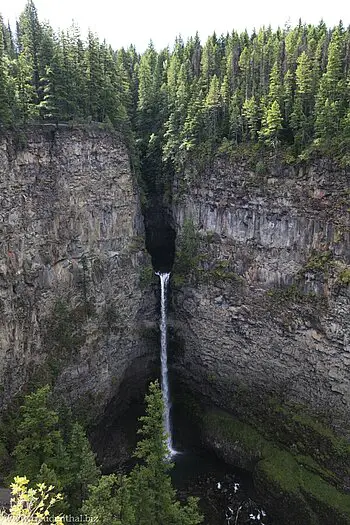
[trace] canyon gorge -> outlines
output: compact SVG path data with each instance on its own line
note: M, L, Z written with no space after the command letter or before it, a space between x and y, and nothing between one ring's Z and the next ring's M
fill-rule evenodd
M350 334L350 173L324 157L290 166L272 155L260 169L247 158L216 157L210 166L173 175L169 194L144 196L140 180L131 167L129 153L119 135L97 128L44 125L18 135L9 132L0 139L0 228L1 242L0 265L0 412L5 413L17 397L39 384L52 383L56 394L99 436L112 416L114 423L143 398L148 382L159 373L159 284L153 270L172 271L169 311L169 365L175 409L191 419L202 446L227 462L253 472L254 483L274 518L281 523L325 524L350 523L349 492ZM117 433L115 455L128 456L127 438Z

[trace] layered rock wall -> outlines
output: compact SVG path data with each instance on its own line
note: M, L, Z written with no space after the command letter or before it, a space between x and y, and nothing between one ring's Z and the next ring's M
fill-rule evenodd
M187 219L193 222L200 244L200 251L192 279L174 292L175 323L178 328L175 334L182 350L174 353L174 365L178 378L191 390L221 406L245 415L267 397L311 408L312 412L325 414L340 430L344 431L350 410L350 291L349 283L350 241L350 175L327 161L320 161L307 168L284 168L271 166L266 175L259 175L244 162L236 163L221 159L208 171L189 183L185 191L175 185L174 212L179 237L184 232L183 225Z
M128 153L120 138L100 130L93 131L63 129L47 126L35 131L3 137L0 141L0 364L0 407L5 407L12 398L30 385L53 380L56 389L70 404L85 407L89 419L100 413L126 380L128 384L122 393L126 397L148 375L147 369L155 356L145 344L142 334L148 322L153 321L152 298L145 298L139 286L140 273L145 263L143 247L143 224L137 188L130 167Z

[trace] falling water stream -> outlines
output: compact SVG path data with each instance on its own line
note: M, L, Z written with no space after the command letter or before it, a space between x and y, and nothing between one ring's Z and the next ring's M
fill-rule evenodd
M170 273L162 273L158 272L157 275L159 276L161 285L161 319L160 323L161 339L161 386L164 404L164 425L167 436L167 444L170 458L178 452L173 447L173 441L171 421L171 406L169 382L168 372L167 339L167 302L168 286L170 275Z

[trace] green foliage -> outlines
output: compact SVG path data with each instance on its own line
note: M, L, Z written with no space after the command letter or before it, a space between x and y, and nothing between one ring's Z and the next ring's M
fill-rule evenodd
M340 25L330 30L322 23L316 26L301 24L273 32L270 28L262 28L250 35L233 31L225 36L212 35L202 45L197 35L185 42L178 38L172 50L156 51L152 43L142 55L138 55L134 47L114 51L90 32L85 44L76 25L57 35L47 23L41 22L33 1L29 0L18 20L17 42L0 18L0 126L16 126L39 120L87 122L97 121L112 129L121 131L130 147L135 164L141 170L146 193L157 191L169 183L174 169L181 173L190 163L207 168L219 148L227 151L242 143L263 143L275 149L278 144L291 146L295 155L300 155L311 146L317 150L325 148L348 166L349 126L349 93L348 84L350 29Z
M328 277L331 274L334 279L335 277L335 282L345 286L350 285L350 267L335 258L332 250L326 250L322 252L318 252L314 251L303 268L301 273L310 272L321 272ZM342 234L340 230L335 237L335 243L340 241Z
M46 323L46 343L50 353L50 357L49 364L51 372L54 376L58 375L64 359L65 360L75 353L85 340L85 336L83 332L83 325L91 311L90 304L83 302L73 309L64 299L58 299L55 303Z
M21 475L26 475L33 481L37 480L41 467L44 463L53 470L60 469L65 466L65 454L63 441L58 426L58 413L50 407L50 387L46 386L27 396L26 396L24 404L21 408L21 419L18 428L19 441L14 451L14 455L16 462L15 471Z
M10 462L10 457L5 443L2 439L1 432L1 428L0 431L0 472L5 473L8 469Z
M268 296L272 298L275 302L277 300L278 302L283 301L301 301L307 298L307 297L300 289L296 284L292 284L288 286L271 289L267 292Z
M163 398L158 382L150 384L149 393L146 397L146 414L141 419L140 440L135 451L135 457L141 461L129 475L113 475L100 477L100 472L83 429L79 423L70 424L70 417L66 414L66 426L59 428L59 414L52 408L50 387L43 387L26 397L21 410L21 419L18 427L19 441L14 453L16 461L16 472L23 473L31 472L31 483L29 488L27 478L17 477L13 486L18 497L13 512L18 516L28 515L29 523L40 522L42 511L46 517L49 507L56 513L78 513L82 510L88 514L98 517L99 522L110 525L197 525L203 521L199 513L196 499L190 498L187 504L180 505L176 498L169 474L172 465L169 461L163 418ZM60 491L65 494L65 499L61 496Z
M86 499L88 492L88 486L96 483L101 474L100 470L96 465L95 455L92 451L84 430L82 426L78 423L74 423L72 429L70 439L67 446L67 453L68 461L67 468L65 472L65 494L67 495L71 508L76 511L80 510L84 499Z
M97 485L90 487L89 497L84 503L81 511L87 515L98 517L98 522L102 525L131 525L135 523L133 506L130 500L130 481L127 476L112 474L107 476L102 476Z
M143 464L135 467L130 476L131 484L131 499L134 503L136 524L141 525L159 525L184 524L193 525L201 523L202 519L197 508L197 502L193 499L189 501L187 505L181 506L175 499L175 491L172 487L169 472L172 466L168 459L167 444L163 418L164 408L162 393L157 382L151 383L148 395L146 395L146 414L139 419L142 425L138 432L142 436L135 451L135 457L142 460Z
M192 219L186 218L183 223L182 230L177 240L177 245L176 258L174 266L174 275L178 277L180 280L190 277L191 272L197 268L199 260L198 258L199 254L199 236Z
M257 175L265 175L267 171L266 165L265 164L263 160L259 160L256 165L255 170L255 171Z
M142 268L140 272L140 278L139 280L141 289L144 289L151 285L151 284L155 282L155 273L153 268L151 264Z
M328 265L333 259L333 254L331 250L327 250L323 252L313 252L307 262L303 269L305 271L324 271L327 269Z
M166 437L164 433L164 426L163 417L164 407L162 395L158 382L150 384L149 392L146 396L146 414L140 418L141 427L137 432L143 437L138 443L134 454L137 458L145 461L146 465L153 465L160 468L162 472L166 472L170 469L171 464L164 461L167 456L167 450Z
M340 272L339 276L339 280L343 285L348 286L350 285L350 267L347 267Z
M127 139L130 134L130 125L127 109L130 105L129 80L120 54L116 54L104 43L100 43L97 37L89 32L87 45L83 43L77 27L73 26L68 32L54 33L51 27L44 23L40 22L36 8L32 0L28 0L24 10L19 19L17 26L17 45L12 44L7 29L0 19L0 34L6 36L6 41L0 41L0 114L1 124L10 125L25 124L37 119L50 120L79 120L107 122L115 129L122 131Z
M230 268L230 261L226 260L219 261L215 261L210 268L206 269L201 269L198 273L198 277L200 281L212 282L216 284L220 282L233 282L237 283L242 281L242 278Z
M334 485L334 476L311 458L306 456L294 453L279 446L267 439L257 430L250 425L242 422L228 414L221 411L212 410L206 413L202 421L202 425L212 438L220 441L225 450L232 448L241 450L245 459L250 458L255 482L263 484L265 492L275 491L276 495L298 502L307 513L316 500L319 515L334 516L334 523L350 523L350 496L337 489Z
M63 498L60 493L54 494L54 487L51 485L48 486L43 483L39 483L33 488L29 488L29 480L25 477L16 476L11 486L11 489L13 498L11 502L10 514L15 523L24 523L31 525L44 523L50 517L50 512L55 505ZM53 522L59 525L64 525L60 516L56 516Z
M163 413L164 407L162 393L157 383L151 383L149 393L146 397L146 414L140 418L141 426L138 432L141 436L134 454L136 458L143 460L144 464L136 466L131 474L132 499L135 503L135 519L137 524L141 525L171 523L175 517L175 492L171 485L169 471L172 465L167 459L168 452L164 427Z
M259 130L259 135L267 144L271 144L275 149L278 143L279 133L282 128L282 117L280 107L277 101L275 99L271 105L271 106L265 109L265 113L262 120L262 127L260 131Z
M98 518L99 522L106 525L196 525L202 523L202 518L199 513L197 499L190 497L186 505L181 505L176 499L176 493L172 486L169 474L172 465L169 461L163 418L163 398L158 382L150 384L149 392L146 396L146 414L140 418L141 426L138 432L141 437L134 454L142 463L136 465L128 476L124 475L118 475L103 476L97 486L91 488L89 497L83 506L83 511Z
M256 137L258 129L259 117L258 108L254 95L250 98L245 100L243 104L242 110L242 114L246 119L249 132L250 139L254 140Z
M41 465L40 472L36 478L37 484L44 484L48 487L54 487L51 492L52 496L56 496L61 495L63 488L63 483L58 477L55 471L51 469L44 463ZM59 497L53 505L53 511L60 514L69 511L70 509L69 505L65 497L61 496L63 497Z
M58 412L53 408L51 391L49 386L45 386L25 397L24 403L20 410L21 416L18 426L18 435L19 439L14 451L15 463L15 472L21 475L28 475L32 483L39 482L54 486L65 494L67 498L66 504L61 504L58 510L67 511L80 511L83 500L87 495L87 487L96 483L100 476L100 471L95 462L95 456L92 452L84 430L79 423L71 423L67 416L63 426L60 420Z

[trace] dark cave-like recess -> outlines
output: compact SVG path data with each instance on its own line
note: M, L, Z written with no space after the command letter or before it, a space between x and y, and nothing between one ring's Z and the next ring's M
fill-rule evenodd
M152 264L155 271L166 272L170 272L174 263L175 251L175 241L176 235L173 223L173 219L170 211L165 206L154 204L146 210L144 214L146 241L146 248L152 258Z

